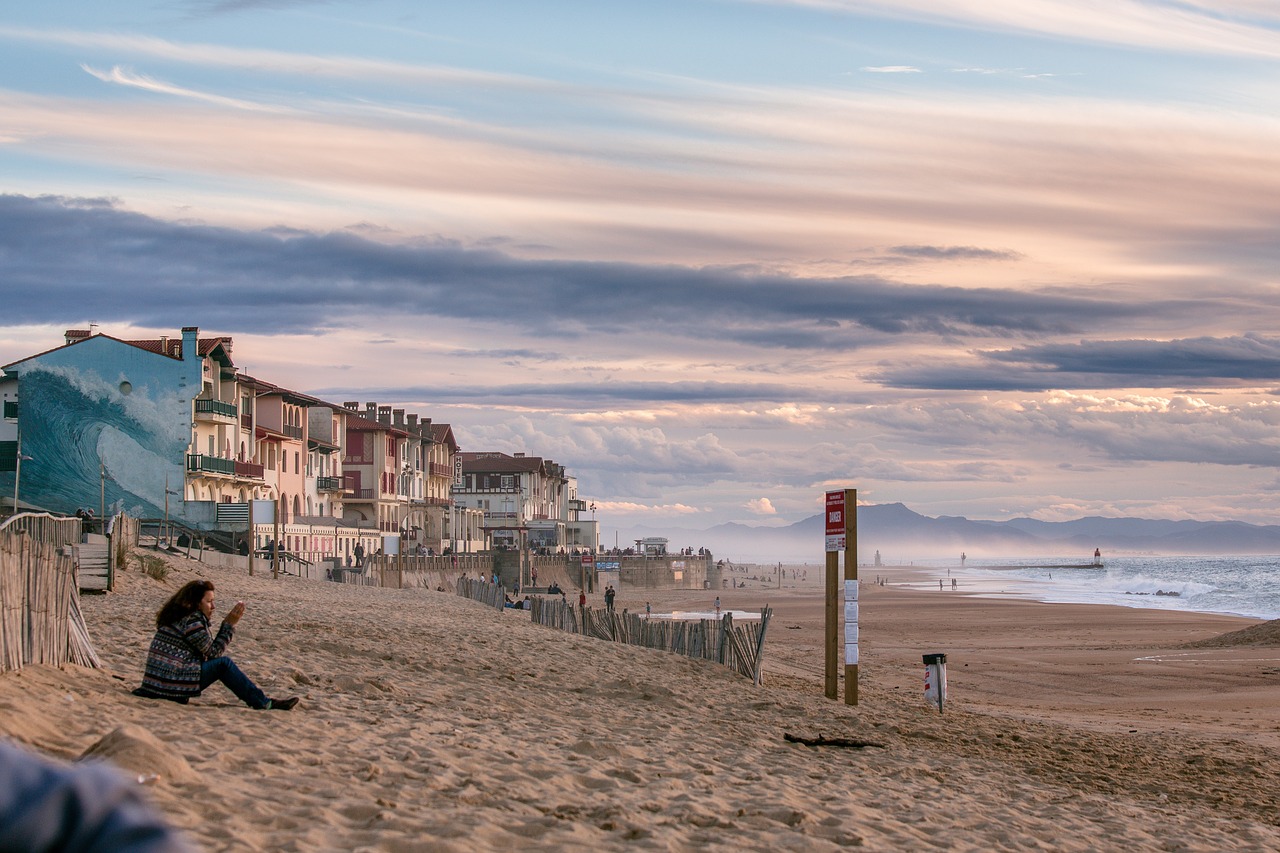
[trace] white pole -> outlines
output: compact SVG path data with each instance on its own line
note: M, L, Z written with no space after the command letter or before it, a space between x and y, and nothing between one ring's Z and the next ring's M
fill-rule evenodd
M16 515L19 511L19 486L22 456L21 437L20 427L17 434L15 478L13 506L13 514Z

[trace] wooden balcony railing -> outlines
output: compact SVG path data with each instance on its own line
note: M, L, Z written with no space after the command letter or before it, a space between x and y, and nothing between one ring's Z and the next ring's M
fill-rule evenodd
M256 479L262 479L264 476L264 465L245 461L235 461L235 475L242 477Z
M202 454L187 454L187 472L215 473L231 475L236 474L236 461Z
M237 417L238 411L235 404L216 400L198 398L194 400L195 408L194 410L196 415L209 414L221 416L233 419Z

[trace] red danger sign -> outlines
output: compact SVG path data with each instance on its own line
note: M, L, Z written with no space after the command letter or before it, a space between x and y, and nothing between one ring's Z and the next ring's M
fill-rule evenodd
M846 510L845 491L831 491L826 493L826 536L833 536L844 535L846 528L846 521L845 514Z

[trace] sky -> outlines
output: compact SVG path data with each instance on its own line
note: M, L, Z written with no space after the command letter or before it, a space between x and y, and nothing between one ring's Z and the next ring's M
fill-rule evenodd
M234 338L233 359L246 373L335 402L376 400L451 424L464 451L528 452L566 465L605 527L706 528L724 522L780 527L821 512L826 489L856 487L862 503L903 503L921 514L1058 521L1093 515L1275 523L1280 501L1280 6L1263 0L560 0L505 2L247 0L8 3L0 21L0 364L57 346L65 328L89 328L123 338L175 334L183 325Z

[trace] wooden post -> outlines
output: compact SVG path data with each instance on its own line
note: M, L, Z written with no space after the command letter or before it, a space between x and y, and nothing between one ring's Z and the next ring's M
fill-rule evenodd
M845 489L845 523L846 527L845 568L844 576L846 589L845 614L846 620L853 619L852 636L856 636L857 629L858 589L857 560L857 489ZM846 647L844 700L846 705L858 705L858 678L859 668L857 654L857 642L850 643L850 625L846 621ZM849 660L851 647L853 649L852 662Z
M825 670L824 691L827 698L835 700L838 695L838 662L839 604L840 596L838 572L839 552L829 550L826 554L825 579L826 604L825 613Z
M280 532L280 516L281 510L280 501L277 500L274 514L273 533L272 562L272 575L273 579L278 579L279 571L279 566L280 544L279 540Z
M825 532L826 568L825 587L826 597L824 642L825 648L825 668L824 691L827 698L836 700L839 690L839 631L841 623L841 608L843 604L846 617L852 616L852 632L846 627L845 698L846 704L857 704L857 653L856 634L857 591L856 536L856 489L826 492L826 511ZM839 559L841 549L845 556L844 586L840 584Z
M254 565L256 546L254 531L254 503L251 496L248 502L248 512L249 516L247 537L248 551L248 572L249 576L254 576Z

